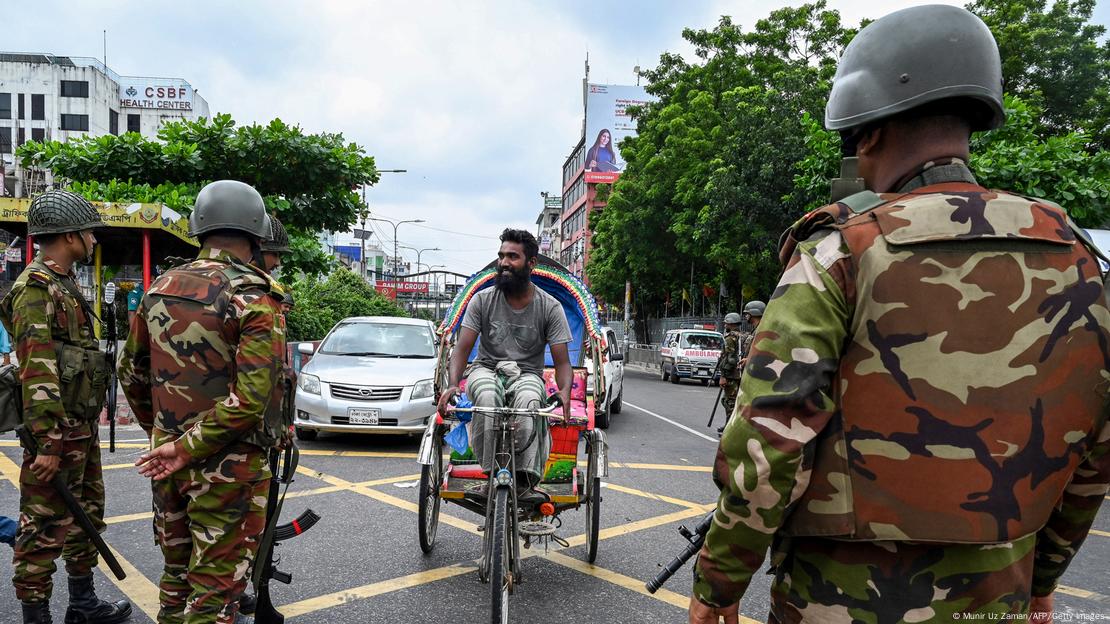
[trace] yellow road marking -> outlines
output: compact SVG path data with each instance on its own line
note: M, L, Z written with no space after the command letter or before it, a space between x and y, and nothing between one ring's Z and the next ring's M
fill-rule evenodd
M1110 537L1110 532L1092 529L1088 532L1090 533L1098 536L1105 537Z
M158 587L148 579L113 547L109 544L109 549L116 558L126 575L125 580L118 580L109 570L103 570L107 576L134 605L154 621L157 621L160 607ZM100 568L107 568L102 564Z
M121 515L105 518L104 521L107 524L116 524L131 521L153 518L153 512L140 512L131 514Z
M636 489L608 482L603 486L603 491L606 489L629 494L676 505L684 507L702 509L704 505L667 496L655 494Z
M5 479L9 481L18 489L19 487L19 475L21 470L19 466L4 454L0 454L0 473Z
M150 446L148 443L129 443L117 442L116 447L119 448L146 449ZM0 447L18 447L19 443L18 440L0 440ZM104 445L101 446L105 448Z
M398 458L407 459L417 459L418 453L402 452L355 451L311 449L300 449L300 456L350 457Z
M297 468L298 472L336 486L402 509L416 513L420 512L417 504L337 477L313 470L302 465ZM474 523L465 521L445 513L441 509L440 522L444 523L477 535L481 535Z
M653 599L659 600L686 611L690 601L690 597L665 589L659 589L653 594L647 591L644 581L637 579L566 556L559 552L551 552L537 556L576 571L611 583ZM738 620L743 624L762 624L759 621L740 615Z
M620 462L611 459L607 461L610 468L673 471L698 472L708 473L712 472L712 467L707 466L679 465L647 463L632 463ZM578 465L581 467L586 467L588 463L579 460Z
M279 610L287 619L357 600L414 587L476 571L476 566L456 564L370 584L312 598L281 606Z

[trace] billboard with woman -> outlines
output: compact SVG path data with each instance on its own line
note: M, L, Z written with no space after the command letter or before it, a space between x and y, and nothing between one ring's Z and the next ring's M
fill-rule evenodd
M589 183L612 182L618 178L626 163L620 156L618 144L625 137L636 134L636 121L628 115L627 107L643 105L655 100L643 87L614 85L588 84L586 96L586 136L585 181Z

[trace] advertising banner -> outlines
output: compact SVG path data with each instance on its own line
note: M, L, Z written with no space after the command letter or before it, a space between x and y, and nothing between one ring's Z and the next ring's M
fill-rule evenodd
M386 289L391 290L395 293L410 293L427 294L429 291L429 283L413 281L399 282L392 280L379 280L377 283L377 289L384 293Z
M586 98L585 182L590 183L611 183L618 178L626 163L620 154L617 146L623 138L636 135L636 124L627 111L627 107L644 105L655 100L643 87L614 85L588 84Z
M121 77L119 82L120 90L119 95L121 108L143 108L168 110L191 111L193 107L193 88L188 82L179 79L135 77Z
M117 203L92 202L106 226L145 229L160 229L170 233L184 241L197 246L197 241L188 235L189 228L187 218L163 204ZM9 222L26 223L31 200L6 198L0 200L0 222Z

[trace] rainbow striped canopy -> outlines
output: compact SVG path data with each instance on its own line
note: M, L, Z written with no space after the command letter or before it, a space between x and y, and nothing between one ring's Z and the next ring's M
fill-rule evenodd
M577 328L582 327L589 336L601 343L601 348L605 347L604 335L596 301L584 284L557 262L540 254L539 261L531 273L531 282L556 298L562 304L580 351L582 341L577 338ZM494 285L497 271L495 261L471 277L456 296L438 330L444 342L458 331L467 306L476 292ZM574 345L571 345L571 362L577 361Z

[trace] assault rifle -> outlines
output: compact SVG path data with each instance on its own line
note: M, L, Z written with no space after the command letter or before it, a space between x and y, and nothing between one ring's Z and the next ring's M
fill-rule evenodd
M678 532L689 542L683 550L652 579L646 583L646 589L653 594L676 572L693 556L700 551L708 531L712 523L714 512L710 512L702 519L692 532L684 525L679 527Z
M711 427L713 423L718 406L720 403L724 388L719 386L718 394L714 402L709 421L706 427ZM711 376L711 380L716 379L720 364L721 357L719 357L713 373ZM726 423L727 421L728 415L726 415Z
M104 299L106 306L106 355L109 371L106 407L109 426L109 451L114 454L115 450L118 376L116 371L118 332L115 309L116 283L109 281L104 288Z
M121 581L125 579L126 575L119 563L93 524L91 520L70 491L63 477L63 472L59 470L52 479L50 484L61 497L66 508L93 544L100 555L116 577ZM17 435L23 447L30 455L32 460L38 455L38 445L32 434L25 426L21 425L15 429Z
M288 487L293 481L299 459L299 451L290 440L285 450L270 449L269 460L272 475L267 500L266 527L262 537L251 580L255 590L256 602L254 610L255 621L260 624L282 624L285 618L273 605L270 594L270 581L275 580L288 585L292 582L292 575L277 568L281 560L274 548L282 542L297 536L311 528L320 520L320 516L309 508L292 522L282 525L277 524ZM293 388L290 379L283 379L282 412L291 416L293 407ZM279 492L284 483L284 491Z

